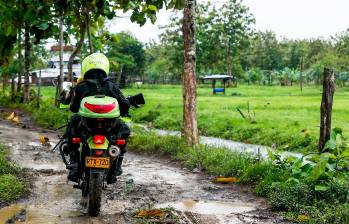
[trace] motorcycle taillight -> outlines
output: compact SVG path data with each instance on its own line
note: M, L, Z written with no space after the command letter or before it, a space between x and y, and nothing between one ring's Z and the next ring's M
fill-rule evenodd
M95 113L108 113L112 111L116 106L116 104L114 103L110 104L102 105L91 104L87 102L85 102L84 105L87 109Z
M96 144L104 144L105 138L105 136L101 135L94 135L93 138L93 142Z

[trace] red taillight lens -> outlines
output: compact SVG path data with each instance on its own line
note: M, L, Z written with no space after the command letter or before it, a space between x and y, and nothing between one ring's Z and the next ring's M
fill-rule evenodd
M95 113L107 113L113 110L116 106L116 104L115 103L104 105L97 105L91 104L87 102L85 102L84 105L86 108Z
M99 156L103 155L104 150L95 150L95 156Z
M116 141L116 145L125 145L126 144L126 140L124 139L117 139Z
M81 142L81 138L72 138L72 143L75 144L80 144Z
M93 138L93 142L96 144L104 144L105 138L103 135L94 135Z

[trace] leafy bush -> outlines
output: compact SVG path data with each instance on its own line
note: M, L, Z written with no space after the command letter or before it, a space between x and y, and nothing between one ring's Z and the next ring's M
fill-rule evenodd
M5 174L0 176L0 201L3 202L7 202L16 199L18 199L24 191L25 189L25 185L23 182L13 175L9 174Z
M129 143L129 148L133 150L171 156L171 157L180 161L186 166L192 169L197 168L218 176L232 176L240 178L240 184L253 184L256 193L269 199L272 209L279 211L286 211L290 217L297 221L305 220L310 223L326 223L327 219L334 223L347 223L348 217L349 183L349 179L345 178L337 178L333 179L334 176L328 176L327 162L331 160L325 160L318 155L314 155L314 160L306 162L304 158L288 158L283 160L279 154L275 153L269 153L270 161L260 161L253 156L223 149L204 146L200 146L197 148L188 148L180 137L176 136L158 136L156 133L138 128L135 129ZM321 188L325 184L327 188Z
M65 110L60 109L46 102L45 103L44 102L38 110L34 105L30 105L30 104L25 107L25 111L26 110L32 113L32 116L37 123L45 127L53 128L57 128L67 123L71 114L71 113Z
M24 191L25 189L25 184L18 177L14 176L20 173L20 168L9 162L7 158L6 157L7 151L3 145L0 145L0 202L6 202L19 198Z
M271 179L276 180L280 180L280 173L278 169L271 163L262 161L262 162L254 164L248 167L244 173L241 179L241 182L244 183L255 184L259 183L264 180L267 176L270 177L276 175L276 177Z
M9 162L7 158L6 157L7 151L4 146L0 144L0 175L7 174L17 174L19 172L20 168L13 164Z
M314 199L314 193L310 186L304 183L290 181L286 182L276 182L272 183L268 191L268 197L271 203L272 209L279 211L288 211L297 210L300 205L311 205Z

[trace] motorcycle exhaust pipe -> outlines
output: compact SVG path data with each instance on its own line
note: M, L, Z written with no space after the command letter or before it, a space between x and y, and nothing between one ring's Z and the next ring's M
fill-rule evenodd
M114 158L120 155L121 151L119 147L117 146L112 145L112 146L109 147L108 153L110 157L114 157Z

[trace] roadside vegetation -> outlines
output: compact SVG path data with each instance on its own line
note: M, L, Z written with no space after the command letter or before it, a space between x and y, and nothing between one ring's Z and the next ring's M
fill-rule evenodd
M191 170L197 168L202 171L217 176L238 178L240 184L251 185L256 194L269 199L272 209L283 213L294 221L302 223L349 223L349 163L348 159L349 153L347 143L344 138L342 129L334 129L330 140L326 145L325 152L321 154L310 152L303 158L299 159L290 157L282 161L278 153L270 153L268 161L245 153L234 152L221 148L214 148L201 145L197 148L187 147L184 140L175 136L159 136L154 132L135 127L129 145L130 150L145 153L155 154L172 158L179 161ZM31 113L36 122L46 127L56 128L64 124L71 113L56 108L52 104L52 98L46 93L41 108L37 110L35 102L19 107ZM157 105L159 101L171 111L171 102L176 102L176 97L180 98L179 87L157 87L156 93L152 88L140 89L126 89L127 93L145 92L148 105ZM199 88L199 105L201 97L216 99L223 101L221 106L231 101L237 100L238 96L207 96L208 88ZM283 97L287 98L289 103L293 96L287 91L277 94L270 94L281 102ZM259 97L251 93L250 86L241 87L241 95L245 97L250 96L255 99ZM304 97L314 100L317 90L310 88L305 90ZM176 113L167 111L160 107L159 113L164 113L164 117L174 118ZM142 113L149 114L149 106L146 106L141 114L134 113L133 119L138 120ZM257 88L259 92L266 94L269 89ZM43 92L52 93L54 89L46 88ZM286 124L283 130L287 133L291 133ZM257 124L245 123L251 125L258 125L258 112L256 112ZM6 104L17 108L19 104ZM238 112L234 112L237 120L240 116ZM275 109L273 118L278 119L279 115L275 115ZM295 107L295 111L302 109L302 104L299 108ZM209 111L216 107L206 107ZM301 112L298 116L294 115L298 120L301 116ZM211 113L217 114L224 113L211 111ZM344 92L337 95L345 96ZM177 104L181 103L179 98ZM2 100L7 99L2 96ZM314 126L316 120L314 116ZM314 132L318 127L314 127Z
M273 210L282 212L287 216L293 220L300 223L315 223L319 224L332 223L340 224L349 222L349 177L348 172L349 168L349 164L348 160L344 159L349 153L347 146L340 142L341 134L338 132L334 132L337 140L332 140L328 145L328 153L313 155L298 159L291 156L285 160L281 160L279 155L270 153L269 160L263 160L254 156L243 153L234 152L220 148L214 148L201 145L195 149L186 147L185 143L181 138L174 136L159 136L154 132L145 130L141 128L136 128L129 144L129 148L133 151L152 154L167 156L182 162L183 165L191 169L197 168L213 175L228 177L237 177L240 184L247 184L252 185L256 194L268 198Z
M269 198L273 210L283 212L295 221L313 223L349 223L349 176L348 147L344 136L349 132L347 108L348 104L349 58L349 29L325 39L321 38L295 40L284 38L280 40L272 31L259 32L253 29L255 18L242 1L227 1L221 4L208 3L196 5L194 0L144 1L103 0L83 2L79 0L63 1L41 1L27 0L14 3L0 0L0 63L0 74L3 90L0 96L0 105L24 110L30 113L37 123L48 128L57 128L67 123L70 112L58 109L58 97L63 91L63 79L74 81L72 66L76 55L81 59L94 52L100 52L109 56L111 67L110 74L114 83L122 87L138 82L138 87L125 89L126 95L143 92L147 103L143 109L132 111L133 121L156 128L181 131L184 138L169 136L160 137L152 132L136 129L130 143L130 149L137 151L162 154L180 161L189 168L197 168L217 176L238 178L240 184L252 185L256 194ZM106 28L107 21L120 16L115 11L129 12L131 21L143 25L148 21L155 22L157 14L161 8L183 10L183 18L178 15L173 16L170 23L164 26L158 42L144 44L128 32L111 33ZM282 160L277 153L270 153L268 161L251 155L206 147L198 144L197 128L202 136L212 136L255 144L268 145L278 150L302 152L305 156L301 158L287 158ZM333 131L324 148L316 149L319 130L321 87L324 68L329 68L335 77L336 91L333 110ZM6 150L0 148L0 199L5 202L18 198L25 188L25 183L18 178L19 168L9 164L6 158ZM45 48L50 37L57 39L60 58L60 74L56 81L57 91L52 87L42 87L40 102L36 102L37 95L34 85L39 86L37 70L42 70L47 68L54 50L49 53ZM224 74L229 76L226 83L229 87L225 95L212 95L211 84L196 85L196 80L212 74ZM65 47L72 48L69 60L69 74L64 78L63 52ZM64 46L65 42L76 46Z
M6 157L8 153L6 148L5 146L0 144L0 206L4 205L3 204L19 198L23 193L26 189L26 183L20 177L21 169L9 161L7 157Z

